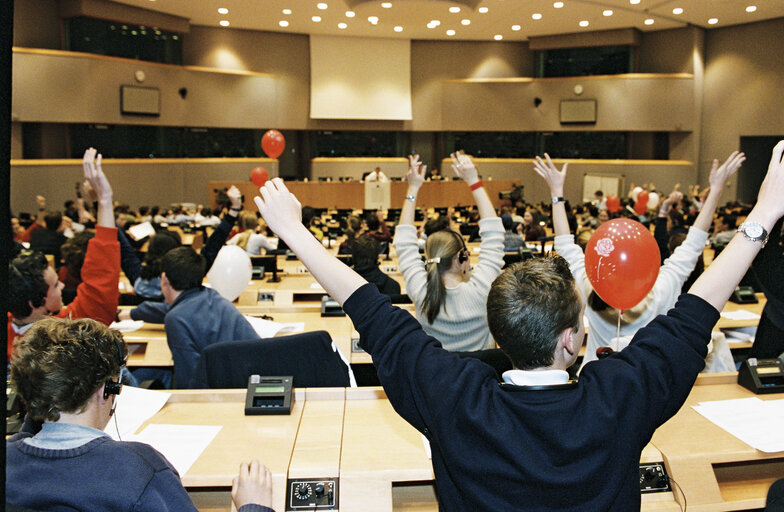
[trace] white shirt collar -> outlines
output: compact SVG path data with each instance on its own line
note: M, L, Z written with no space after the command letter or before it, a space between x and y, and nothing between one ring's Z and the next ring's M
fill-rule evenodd
M515 369L504 372L502 376L505 383L521 386L539 386L565 384L569 382L569 374L563 370L524 370Z

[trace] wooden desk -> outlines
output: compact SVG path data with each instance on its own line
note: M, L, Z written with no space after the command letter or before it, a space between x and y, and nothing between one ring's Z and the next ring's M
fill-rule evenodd
M761 315L766 303L766 298L764 293L756 293L759 302L756 304L738 304L728 301L721 312L732 312L742 310L748 311L757 315ZM747 320L733 320L721 317L713 329L732 328L755 326L759 324L759 319Z
M711 422L692 409L698 402L753 397L765 400L783 399L784 395L757 395L735 384L737 373L717 374L700 377L681 410L654 433L652 442L663 454L669 474L680 486L685 494L689 511L744 510L764 507L767 491L773 481L784 476L784 453L763 453L747 445Z

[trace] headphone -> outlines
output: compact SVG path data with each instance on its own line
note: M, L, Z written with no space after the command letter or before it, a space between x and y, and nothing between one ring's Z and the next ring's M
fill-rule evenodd
M116 381L111 379L111 378L107 380L104 386L104 391L103 395L104 399L108 399L110 395L120 395L122 388L121 374ZM122 349L119 341L115 336L113 339L117 352L117 357L122 369L124 368L126 363L125 359L122 355ZM117 404L115 399L110 412L110 417L114 414Z
M458 233L452 230L448 230L460 241L462 248L457 255L458 259L458 263L462 264L469 260L469 256L470 254L466 245L466 243L462 236Z

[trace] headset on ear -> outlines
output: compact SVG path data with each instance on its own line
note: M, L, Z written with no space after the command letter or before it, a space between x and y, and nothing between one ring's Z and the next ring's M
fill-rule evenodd
M457 254L458 258L458 263L462 264L469 260L470 253L469 252L464 239L460 234L452 230L448 230L460 241L462 248Z
M107 380L104 386L104 391L103 395L104 399L108 399L110 395L119 395L122 389L122 376L120 375L117 381L112 380L111 378ZM125 365L125 360L122 354L122 349L117 338L113 338L117 352L117 357L122 369ZM112 408L112 413L114 410L114 405Z

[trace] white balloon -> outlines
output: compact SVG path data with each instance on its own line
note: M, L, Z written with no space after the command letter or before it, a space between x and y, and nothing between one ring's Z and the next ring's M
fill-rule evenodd
M639 194L643 190L642 187L638 186L631 191L629 198L636 202Z
M244 290L248 284L252 276L252 267L250 257L244 250L237 246L229 245L222 248L219 252L214 262L207 275L211 287L216 290L219 294L228 300L233 302Z
M655 192L650 192L647 204L647 209L652 210L657 208L659 204L659 199L660 201L659 195Z

